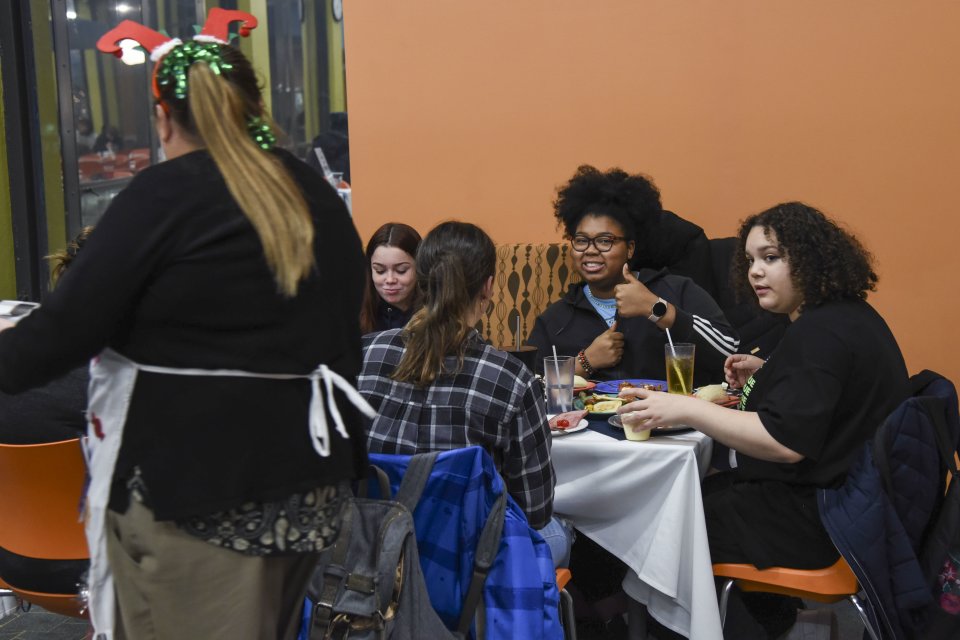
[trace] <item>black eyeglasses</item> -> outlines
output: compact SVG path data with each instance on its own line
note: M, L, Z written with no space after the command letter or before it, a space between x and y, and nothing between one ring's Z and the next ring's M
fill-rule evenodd
M593 238L582 235L576 235L571 240L571 244L574 250L580 252L584 252L588 250L591 244L596 248L598 252L604 253L610 251L616 242L627 239L624 237L608 235L603 235Z

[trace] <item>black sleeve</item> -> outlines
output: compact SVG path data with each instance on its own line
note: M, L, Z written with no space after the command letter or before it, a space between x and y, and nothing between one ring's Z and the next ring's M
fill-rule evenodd
M169 216L165 216L164 208L172 205L168 194L142 189L143 182L135 178L131 185L116 196L87 242L57 286L40 307L14 327L0 333L0 390L13 393L46 383L81 365L102 350L130 310L139 293L158 265L164 261L168 242Z
M727 357L735 353L740 340L736 332L731 326L717 304L708 293L689 279L679 280L679 286L672 287L673 291L653 291L673 304L676 310L676 317L670 334L674 341L691 342L697 345L695 372L707 372L707 374L697 374L697 380L715 381L718 375L722 378L723 365ZM675 284L678 280L671 279L671 284Z

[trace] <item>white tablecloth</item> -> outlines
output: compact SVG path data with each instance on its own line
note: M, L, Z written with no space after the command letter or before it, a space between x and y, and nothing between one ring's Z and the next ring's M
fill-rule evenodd
M572 521L576 528L621 559L631 568L622 584L628 595L647 605L649 613L666 626L694 640L723 640L707 539L700 486L700 481L709 464L713 441L698 432L653 438L645 442L620 441L590 430L553 438L552 457L557 479L554 507L558 514Z

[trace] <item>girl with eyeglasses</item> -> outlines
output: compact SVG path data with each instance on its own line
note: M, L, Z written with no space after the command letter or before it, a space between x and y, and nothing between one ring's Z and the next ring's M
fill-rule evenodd
M642 269L632 272L627 265L637 259L635 235L645 226L645 214L654 202L659 209L659 192L649 179L614 168L604 172L584 164L558 192L554 205L555 215L570 241L574 266L583 281L573 285L562 299L549 307L538 318L527 342L548 354L555 345L558 354L576 356L576 374L593 379L644 378L661 379L665 378L664 347L668 327L675 341L696 343L695 386L722 380L724 359L735 351L739 340L712 297L689 278L670 274L665 270ZM646 245L658 242L660 238L645 238Z

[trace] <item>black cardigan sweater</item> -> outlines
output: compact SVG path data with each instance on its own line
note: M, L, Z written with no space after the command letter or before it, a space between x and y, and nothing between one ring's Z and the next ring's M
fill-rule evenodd
M345 207L333 189L311 169L282 150L276 153L304 193L315 223L315 269L291 299L281 296L266 264L258 236L230 194L211 157L202 149L151 167L136 176L113 201L84 248L44 304L15 327L0 333L0 390L14 392L42 384L84 363L107 346L138 363L181 368L232 369L271 373L308 373L323 362L353 383L361 366L360 333L357 324L366 269L359 238ZM134 390L114 478L111 507L123 511L126 504L125 480L139 467L158 520L213 512L249 501L277 500L298 491L352 477L365 465L364 431L357 414L346 401L339 402L351 439L341 439L331 427L331 456L321 459L311 446L308 430L309 382L193 377L140 373Z

